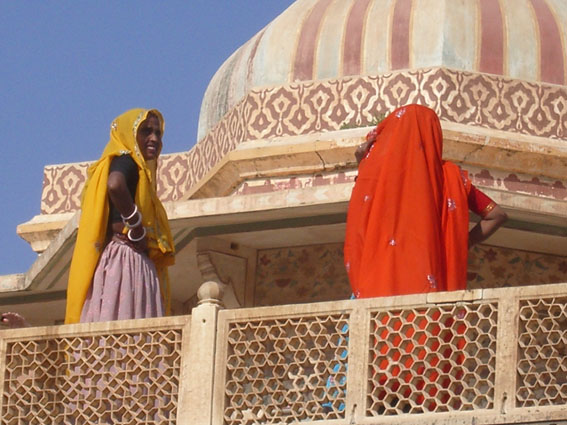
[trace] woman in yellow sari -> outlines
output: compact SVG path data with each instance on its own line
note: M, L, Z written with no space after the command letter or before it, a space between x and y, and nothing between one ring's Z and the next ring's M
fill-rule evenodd
M169 310L169 282L166 268L174 262L174 248L166 213L156 194L156 179L157 159L161 151L164 121L161 113L157 110L133 109L117 117L111 124L110 139L100 159L89 168L81 205L81 216L75 248L71 264L67 294L66 323L118 320L162 316Z

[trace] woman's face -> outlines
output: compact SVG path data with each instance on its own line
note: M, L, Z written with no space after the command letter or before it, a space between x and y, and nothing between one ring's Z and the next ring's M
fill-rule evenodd
M136 139L140 150L145 160L152 160L158 157L162 147L162 139L161 128L159 120L154 114L150 114L145 121L142 122L138 128Z

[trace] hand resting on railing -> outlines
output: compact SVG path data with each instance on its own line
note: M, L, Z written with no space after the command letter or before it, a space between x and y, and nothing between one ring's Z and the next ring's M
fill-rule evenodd
M0 314L1 319L0 321L1 325L10 328L16 328L27 327L31 326L23 316L15 312L8 312Z

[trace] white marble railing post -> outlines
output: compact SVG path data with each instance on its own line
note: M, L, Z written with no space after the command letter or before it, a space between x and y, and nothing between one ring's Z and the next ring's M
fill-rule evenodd
M346 394L346 416L349 424L357 423L364 418L365 412L365 405L364 401L367 395L367 368L369 345L370 324L366 309L356 308L351 313L349 323L349 328L348 369L347 374L348 390Z
M514 369L517 364L517 346L519 303L519 296L511 296L499 298L498 333L497 339L498 343L498 353L496 359L495 393L494 398L496 411L503 415L513 410L515 389L517 376Z
M184 353L181 367L178 412L176 424L197 424L204 425L211 424L212 416L213 389L215 372L217 319L218 312L222 307L223 288L218 282L208 281L201 285L198 291L199 304L191 312L191 328L188 343L183 345L189 350Z

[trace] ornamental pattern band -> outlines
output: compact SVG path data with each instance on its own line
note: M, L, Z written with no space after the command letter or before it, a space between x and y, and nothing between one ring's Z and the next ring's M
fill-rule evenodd
M433 108L443 121L554 139L567 140L567 87L511 79L506 77L440 68L428 68L419 70L396 72L375 76L353 76L341 78L297 83L251 91L199 142L187 152L163 156L161 160L158 188L161 199L165 201L179 200L224 156L244 141L338 130L344 126L366 126L376 117L407 103L419 103ZM87 163L45 167L41 207L42 214L52 214L73 211L78 209L81 189L86 176Z

